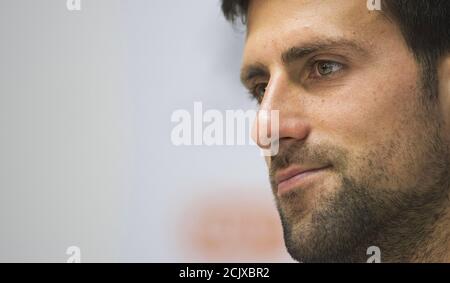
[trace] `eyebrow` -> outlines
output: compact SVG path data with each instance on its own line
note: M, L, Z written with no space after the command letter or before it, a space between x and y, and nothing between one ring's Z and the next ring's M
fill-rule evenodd
M291 47L282 53L281 60L286 66L296 61L300 60L313 53L324 50L333 50L338 49L350 50L357 53L368 56L368 51L353 41L342 39L337 40L323 40L308 44L305 44L301 46L297 46ZM241 76L240 76L242 84L248 85L251 80L255 78L261 77L268 76L268 72L266 67L260 63L256 63L243 67L241 71Z

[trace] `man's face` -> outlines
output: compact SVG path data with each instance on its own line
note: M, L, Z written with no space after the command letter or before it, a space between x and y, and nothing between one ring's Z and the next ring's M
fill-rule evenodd
M371 245L379 246L385 255L400 249L401 245L389 246L398 236L420 242L425 236L421 229L425 216L433 212L446 192L441 189L448 180L448 150L442 136L442 117L438 99L432 102L422 88L420 68L406 44L397 25L378 11L369 11L364 0L337 0L259 0L250 2L248 17L248 31L244 53L242 81L256 96L262 110L279 110L280 151L276 156L267 159L272 187L283 224L286 246L295 259L305 261L360 261L367 258L366 249Z

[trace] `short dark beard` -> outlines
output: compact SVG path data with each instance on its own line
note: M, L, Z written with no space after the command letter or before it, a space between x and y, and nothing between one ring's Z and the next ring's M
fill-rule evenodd
M365 255L367 248L374 245L381 249L383 262L409 262L422 245L426 244L426 240L433 231L434 225L444 210L443 202L447 202L446 193L448 186L448 175L441 177L436 184L435 188L420 193L412 187L407 193L400 193L394 190L372 188L368 186L359 185L353 180L344 178L342 189L327 201L322 210L314 212L312 216L313 229L311 234L302 239L296 238L291 230L291 226L280 209L281 219L284 231L285 243L288 251L293 258L302 262L365 262L369 256Z

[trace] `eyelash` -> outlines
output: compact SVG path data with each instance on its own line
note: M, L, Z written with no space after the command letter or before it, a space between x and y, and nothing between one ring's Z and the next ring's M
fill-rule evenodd
M329 60L316 60L311 62L308 66L309 72L308 79L314 81L325 79L327 79L343 70L345 67L345 65L341 63L335 61ZM314 78L311 74L313 72L318 72L318 64L322 64L321 63L333 64L339 66L339 70L335 71L334 71L328 75L318 75ZM252 100L257 100L259 104L262 100L262 96L257 94L258 87L262 86L266 87L268 83L259 83L250 88L249 93L251 101Z

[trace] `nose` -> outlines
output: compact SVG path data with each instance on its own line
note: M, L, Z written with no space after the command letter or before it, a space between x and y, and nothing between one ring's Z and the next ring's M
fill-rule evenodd
M311 131L311 127L303 109L304 105L302 97L303 89L297 85L290 83L288 76L281 73L272 75L266 88L263 99L260 106L258 114L253 124L252 138L259 147L266 149L271 145L268 141L274 142L274 137L276 137L280 147L284 147L291 143L306 139ZM267 131L261 130L262 129L267 129Z

